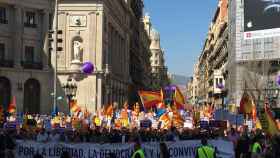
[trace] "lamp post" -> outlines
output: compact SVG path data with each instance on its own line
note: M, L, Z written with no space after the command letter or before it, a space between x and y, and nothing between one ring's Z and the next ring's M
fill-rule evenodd
M66 96L68 100L68 105L69 111L70 113L70 106L72 99L72 98L76 96L77 89L77 85L75 81L73 80L75 79L69 78L66 83L67 84L65 84L61 87L64 89L65 93Z

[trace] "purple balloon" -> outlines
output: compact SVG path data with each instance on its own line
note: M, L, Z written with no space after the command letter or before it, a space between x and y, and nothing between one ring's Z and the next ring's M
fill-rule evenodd
M279 76L278 74L277 79L276 81L279 86L280 86L280 74Z
M82 72L86 74L89 74L93 73L94 69L94 65L90 62L85 62L82 66Z
M170 90L170 88L171 87L167 86L164 88L166 91Z
M224 88L224 85L222 83L218 83L220 84L217 84L217 88L222 89Z
M174 85L172 87L171 85L171 90L175 91L177 87Z

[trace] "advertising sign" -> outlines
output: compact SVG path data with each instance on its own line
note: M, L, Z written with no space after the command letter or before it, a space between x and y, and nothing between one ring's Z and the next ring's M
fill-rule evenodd
M280 36L280 0L244 0L244 39L249 39L262 38L269 37Z

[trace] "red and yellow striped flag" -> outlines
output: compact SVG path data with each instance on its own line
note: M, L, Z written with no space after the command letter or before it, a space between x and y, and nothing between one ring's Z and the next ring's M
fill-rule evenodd
M169 117L167 112L165 113L164 114L160 116L159 121L160 123L161 121L161 128L166 129L168 129L171 125L171 121Z
M113 116L113 105L111 104L109 105L104 108L104 112L103 112L105 116Z
M138 93L140 97L141 101L145 108L149 109L150 108L156 105L162 101L162 94L161 96L160 92L144 91L139 91Z
M254 103L251 97L252 96L250 96L245 92L244 92L240 101L240 113L247 114L252 114L254 106Z
M77 113L81 111L81 109L77 104L77 100L72 100L70 103L70 112L74 114Z
M184 123L184 120L180 113L175 109L173 111L173 125L178 128L183 127Z
M8 113L12 114L16 112L16 100L15 96L14 96L11 103L9 104L8 109L7 108Z
M174 103L178 110L179 109L184 109L185 104L185 100L184 95L183 95L178 87L176 87L174 99Z

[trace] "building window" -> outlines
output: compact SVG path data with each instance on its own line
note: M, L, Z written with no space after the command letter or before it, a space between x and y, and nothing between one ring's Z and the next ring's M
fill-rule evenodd
M0 23L3 24L7 24L8 23L6 15L6 8L2 7L0 7Z
M253 42L253 48L254 50L258 50L261 49L261 45L262 43L261 39L254 39Z
M35 14L36 16L35 12L26 12L25 16L26 16L25 28L26 27L31 27L35 28L36 27L35 18Z
M0 43L0 61L3 61L5 58L5 45L2 43Z
M264 38L264 44L272 44L273 42L273 38Z
M33 63L34 61L34 47L30 46L26 46L25 49L25 61L29 63Z
M223 82L222 78L219 78L219 84L222 84Z

